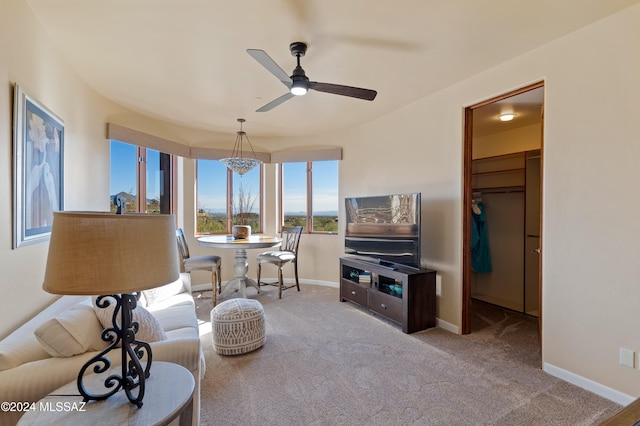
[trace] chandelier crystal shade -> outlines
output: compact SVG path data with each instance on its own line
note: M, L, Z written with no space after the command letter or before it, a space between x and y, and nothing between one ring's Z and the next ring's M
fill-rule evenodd
M238 118L237 121L240 122L240 131L238 131L231 157L220 159L229 169L241 175L245 174L261 163L261 161L257 159L248 136L242 129L242 125L246 120L242 118ZM251 152L253 158L244 156L245 153L243 145L245 137Z

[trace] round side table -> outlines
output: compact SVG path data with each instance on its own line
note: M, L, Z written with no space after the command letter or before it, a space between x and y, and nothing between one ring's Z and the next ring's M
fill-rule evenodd
M27 411L20 419L17 425L37 425L48 424L65 425L94 424L135 425L145 426L152 425L167 425L180 416L180 425L192 425L194 380L190 371L178 364L156 361L151 365L150 376L145 383L145 391L142 408L138 408L130 402L122 390L105 400L99 401L90 401L85 404L78 391L77 384L75 380L57 389L35 403L33 411ZM86 387L104 380L107 374L85 376ZM120 366L113 366L119 373Z

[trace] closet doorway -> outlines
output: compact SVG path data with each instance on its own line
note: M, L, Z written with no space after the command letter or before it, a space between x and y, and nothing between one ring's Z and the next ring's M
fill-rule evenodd
M466 108L465 113L464 159L463 272L462 334L471 333L472 300L478 300L538 318L539 334L541 329L541 221L543 142L543 118L544 84L540 82ZM510 120L504 120L503 114L513 114Z

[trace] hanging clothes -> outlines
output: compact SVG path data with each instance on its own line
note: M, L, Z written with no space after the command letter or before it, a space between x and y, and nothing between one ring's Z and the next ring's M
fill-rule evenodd
M471 254L471 264L472 270L481 273L487 273L492 272L492 269L490 253L485 210L483 204L480 202L472 204L472 231Z

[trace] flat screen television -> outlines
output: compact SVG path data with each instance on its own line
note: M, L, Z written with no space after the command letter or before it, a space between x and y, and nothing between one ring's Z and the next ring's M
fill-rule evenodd
M345 253L354 255L389 266L398 265L404 265L415 268L420 268L421 250L421 192L376 196L354 197L345 198L346 225L345 234Z

